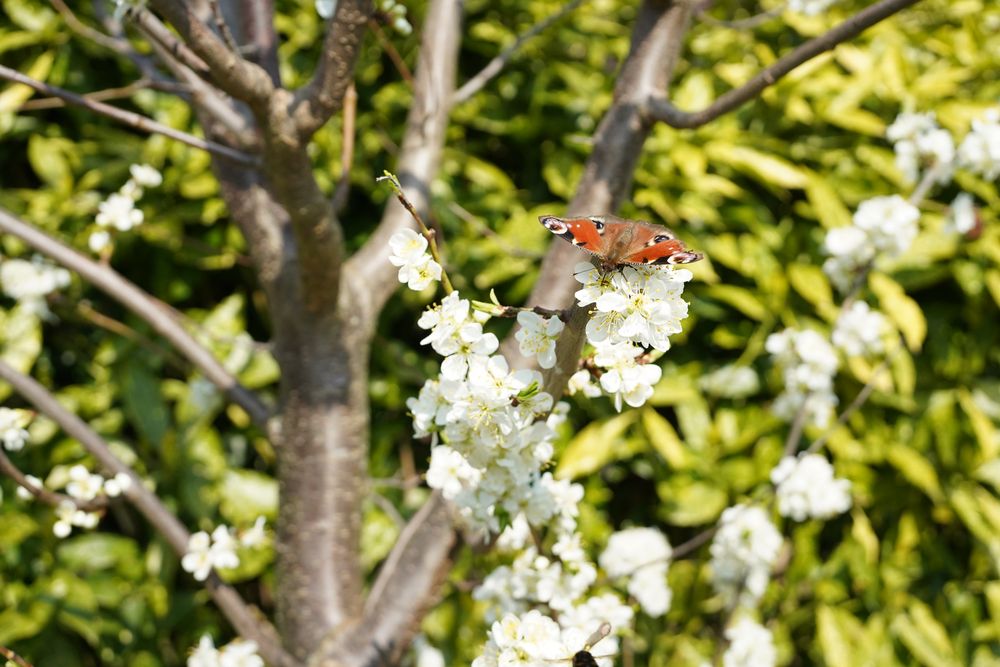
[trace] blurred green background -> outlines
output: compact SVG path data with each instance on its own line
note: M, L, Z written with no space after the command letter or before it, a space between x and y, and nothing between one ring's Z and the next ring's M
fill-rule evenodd
M587 488L580 528L595 557L611 530L626 525L658 525L676 545L712 524L727 505L764 491L788 429L768 409L781 384L762 347L768 334L791 325L830 331L838 298L820 269L825 230L847 223L860 200L909 191L883 133L900 111L931 111L959 140L982 111L1000 104L1000 6L988 0L927 0L800 68L751 103L693 132L657 126L646 145L623 215L665 223L706 256L686 293L692 314L662 362L665 374L649 406L618 415L608 400L572 400L574 408L557 455L557 472L576 478ZM775 634L782 665L1000 665L1000 230L997 185L959 172L953 184L931 191L913 249L877 274L861 296L885 312L911 345L896 356L867 405L828 440L838 475L852 480L855 507L830 522L785 523L789 556L761 604L761 617ZM142 199L146 223L118 238L111 265L200 324L198 335L247 384L274 399L278 369L268 352L268 314L237 227L226 213L206 154L159 136L145 137L77 107L17 111L30 98L22 88L0 90L0 204L85 252L97 204L127 180L129 164L146 162L163 171L165 182ZM433 219L442 227L449 272L464 296L519 304L527 297L551 236L536 220L538 213L560 213L572 195L628 46L637 4L593 0L526 44L498 78L453 112L442 169L433 184ZM241 410L229 406L143 322L77 278L49 304L59 321L43 322L5 298L0 304L0 357L39 379L134 463L191 531L275 516L274 452ZM52 509L16 499L11 481L3 478L0 529L0 640L39 665L178 665L206 631L221 644L232 632L163 541L127 506L115 506L96 531L55 538ZM419 345L418 312L434 296L402 290L385 311L373 349L371 475L379 479L426 468L428 443L413 441L404 403L437 368L437 358ZM750 31L695 22L671 94L679 107L695 110L865 5L845 0L817 18L784 13ZM368 35L358 69L357 150L343 225L354 249L372 232L391 193L373 180L394 163L412 93L377 39ZM39 79L80 92L125 86L140 76L130 63L72 32L52 6L32 0L4 0L0 29L0 61ZM712 652L726 618L707 581L707 549L671 566L672 608L661 620L638 616L633 639L634 665L691 665ZM454 665L470 663L485 639L484 625L467 589L503 559L463 551L423 629ZM552 0L469 0L459 67L460 84L533 24L562 7ZM311 3L281 1L277 21L285 86L307 81L324 28ZM25 471L44 479L88 458L81 446L40 417L31 426L32 445L11 457ZM761 390L737 401L708 395L697 380L714 369L738 361L760 372ZM145 90L115 103L177 128L197 131L188 105L170 94ZM320 183L330 192L342 174L340 118L318 133L312 154ZM250 600L270 611L273 556L245 560L230 578ZM399 528L374 501L365 511L364 562L372 569L387 552ZM984 230L975 241L943 233L947 205L961 190L975 195ZM875 363L857 358L843 365L835 387L846 406L869 378ZM406 3L415 34L384 33L412 69L415 63L425 2ZM405 515L418 508L426 491L378 488ZM720 1L711 16L737 19L759 10ZM29 255L19 241L4 236L0 248L5 258ZM90 3L72 3L81 19L96 26ZM126 325L126 335L109 329L105 316ZM5 406L24 405L0 385Z

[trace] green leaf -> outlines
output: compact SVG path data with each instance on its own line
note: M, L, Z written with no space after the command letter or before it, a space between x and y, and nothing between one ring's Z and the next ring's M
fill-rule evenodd
M657 492L661 502L660 511L669 524L680 526L692 526L708 524L715 520L729 504L728 494L722 489L710 483L692 480L675 474L670 480L657 484Z
M768 317L768 309L756 294L748 289L732 285L721 284L709 286L704 290L704 294L710 298L714 298L735 308L748 317L760 321Z
M813 264L791 263L786 269L788 280L792 288L816 308L822 314L830 313L833 308L833 292L829 281L826 275L819 266Z
M113 569L119 573L130 578L140 577L143 568L136 542L132 539L106 533L79 534L60 542L56 552L58 560L69 569L78 574L84 574Z
M1000 439L992 422L977 405L968 389L962 387L958 392L959 403L966 414L972 427L981 452L981 460L988 461L996 459L1000 451Z
M0 310L0 329L3 333L0 345L0 359L21 373L28 373L39 356L42 346L42 332L41 323L37 315L19 304L7 311ZM11 387L6 383L0 381L0 400L10 395Z
M277 517L278 494L278 482L267 475L252 470L228 470L220 487L220 511L228 523L240 526L252 524L258 516L264 516L273 521Z
M168 409L160 393L159 381L148 366L139 358L133 357L126 361L121 373L122 391L122 399L129 419L147 441L154 444L159 444L165 436L169 425L169 414Z
M616 459L623 448L623 435L639 417L639 411L629 411L605 421L591 424L583 428L569 443L560 458L555 475L562 479L574 479L594 472Z
M927 330L927 322L919 305L905 293L902 287L896 281L884 274L877 272L872 272L869 277L869 285L879 300L881 308L902 334L910 350L915 351L920 349L926 336Z
M887 460L912 484L923 491L926 495L936 502L943 500L943 494L937 474L933 465L919 453L907 445L900 443L894 443L889 446L887 453Z
M705 149L711 160L728 165L753 177L759 181L782 188L803 188L808 184L809 180L806 174L798 167L782 158L747 147L717 142L712 142L706 145Z
M642 424L649 440L654 448L673 469L680 470L689 468L693 463L691 456L682 443L677 433L669 421L652 408L647 406L642 411Z
M945 629L934 617L932 610L926 604L912 598L907 611L896 616L890 626L892 631L920 664L926 667L959 667L960 663L957 659Z
M807 197L819 222L828 229L847 226L852 223L852 217L850 211L843 202L836 190L827 179L817 174L810 174L805 191Z

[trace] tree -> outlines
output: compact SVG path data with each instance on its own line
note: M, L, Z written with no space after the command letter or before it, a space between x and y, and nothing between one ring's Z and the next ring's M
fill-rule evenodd
M83 511L104 510L131 547L204 574L204 588L237 635L253 642L269 665L373 665L398 663L449 574L473 578L480 565L456 536L453 503L430 493L418 510L404 494L380 504L386 517L400 504L409 515L389 550L365 549L365 522L372 481L369 467L382 455L407 468L392 442L409 438L402 399L381 399L373 423L372 395L381 381L397 392L411 352L382 342L379 325L398 284L389 241L425 218L442 240L445 267L462 294L494 279L506 302L524 299L547 315L562 316L555 361L539 383L518 387L520 404L535 398L539 390L559 398L580 362L591 305L576 305L574 266L581 260L571 244L553 243L536 277L502 272L480 283L454 268L482 269L469 234L452 235L458 220L511 220L511 233L540 213L553 213L548 192L531 192L506 214L517 187L487 157L496 150L500 165L524 158L552 195L568 199L568 216L616 212L628 198L672 223L723 199L753 198L753 206L735 210L760 243L743 238L716 243L697 227L681 230L695 248L705 248L711 267L703 274L705 298L719 309L728 304L759 325L748 333L747 321L722 322L712 336L719 347L759 356L791 286L803 301L782 318L787 325L804 316L836 321L865 288L875 295L907 345L878 365L854 355L851 368L862 405L875 390L884 398L878 410L938 409L954 440L960 433L975 433L980 456L962 468L964 481L996 452L984 389L914 392L914 356L925 336L921 310L885 269L872 273L874 256L829 274L853 277L836 307L828 278L800 257L820 244L801 234L786 272L773 269L775 235L788 232L792 215L845 224L872 178L851 175L851 192L838 192L821 171L842 168L816 159L816 168L798 166L761 148L708 142L658 158L674 136L668 128L718 127L721 134L760 128L776 142L802 130L784 126L769 104L799 121L881 135L881 116L899 107L840 88L844 75L812 101L808 78L784 84L802 66L821 70L819 59L917 0L880 0L841 20L792 18L762 25L763 37L715 24L736 8L708 3L648 1L636 8L614 8L614 18L630 18L630 37L601 12L585 9L578 28L574 2L526 33L458 88L459 54L483 51L511 38L506 24L551 13L551 2L469 8L477 15L473 30L462 30L462 4L452 0L431 0L420 23L422 27L413 75L386 31L409 25L392 6L340 0L327 21L284 12L269 3L189 3L152 0L149 7L121 5L122 17L103 15L97 7L82 21L60 1L17 17L20 26L64 24L131 63L141 74L134 104L160 121L40 82L109 84L96 59L92 63L61 60L51 49L23 55L24 74L0 65L0 76L23 85L7 89L8 110L55 98L84 109L47 113L72 125L63 135L25 113L6 121L36 175L5 192L0 228L120 303L120 323L71 299L91 297L89 287L50 304L63 322L72 312L110 330L118 339L73 334L47 323L44 349L39 340L46 311L22 303L7 313L8 328L23 327L24 339L9 336L0 375L29 404L80 445L63 443L63 456L38 455L29 464L92 461L159 536L134 528L134 516L105 491L81 502L79 494L59 494L26 478L10 456L0 460L8 475L62 512L65 525L91 520L66 513L66 501ZM811 447L840 438L840 454L849 459L844 431L810 426L812 393L794 404L788 427L753 405L739 414L719 406L713 421L703 399L670 404L681 430L654 409L601 418L586 439L575 439L559 464L577 472L597 472L580 452L600 440L619 441L637 421L671 467L688 472L661 480L679 511L658 518L692 533L662 559L676 559L711 538L710 528L730 502L760 485L759 476L731 470L731 487L720 489L696 482L689 460L699 448L696 423L724 430L727 413L743 433L731 446L795 453L805 429L818 429ZM189 201L155 201L162 235L205 249L201 262L246 262L216 291L193 262L173 275L170 252L179 265L185 245L148 236L142 243L120 233L93 260L81 249L95 202L82 195L96 184L124 178L124 165L144 159L178 165L169 188ZM914 601L891 620L872 614L860 621L835 603L837 596L808 607L821 638L816 649L833 663L851 636L873 654L886 650L880 623L891 621L893 637L925 665L932 655L984 658L986 640L946 632ZM910 449L890 446L884 458L939 508L945 504L962 519L963 550L974 562L992 545L994 493L981 484L943 487L933 466ZM274 575L266 558L241 557L221 575L197 565L221 565L236 546L229 531L194 537L184 524L215 527L214 505L251 503L256 493L269 492L269 474L278 480ZM92 646L95 661L115 662L103 653L105 630L86 631L78 616L28 602L10 606L10 618L23 619L4 641L24 641L26 655L44 655L52 613ZM138 149L130 135L113 170L94 166L113 146L82 148L94 116L107 116L136 130L160 135ZM739 62L715 64L719 49L692 40L737 39L764 62L753 74ZM657 191L657 176L677 171L684 177L672 182L704 188L704 198L675 205ZM954 262L977 275L995 299L998 281L983 259L996 252L996 234L987 231L980 256ZM93 368L59 368L56 351L113 360L114 379L87 379ZM590 118L589 105L604 107L588 145L551 145L573 122ZM796 534L790 577L826 545L817 527ZM747 254L757 262L753 288L719 279L716 266L733 270ZM957 182L996 209L990 178L979 166ZM852 74L874 64L878 49L845 46L840 64ZM235 466L221 454L220 434L238 442L251 433L254 452ZM516 69L504 69L527 46L559 28L559 40L538 50L554 61L522 58ZM774 339L768 349L790 368L809 361L795 356L796 339ZM871 521L853 515L853 544L872 558ZM194 646L194 627L149 632L161 642ZM374 179L391 168L416 216ZM979 623L993 591L973 567L975 582L985 587L967 612ZM513 331L501 348L513 366L525 368L538 363L520 355ZM102 211L121 230L133 209L122 199ZM666 377L660 391L691 391L698 356L679 384ZM910 204L917 205L942 174L927 168ZM156 179L140 171L128 181L135 201ZM995 359L986 346L970 358L969 378ZM178 467L198 463L206 485L186 483ZM969 72L987 72L988 57L963 52ZM200 400L206 379L231 407ZM397 155L385 157L383 147L396 144L383 128L402 127ZM871 151L860 160L889 173L886 156ZM86 563L86 541L60 557ZM479 308L499 317L519 311L485 302ZM953 445L940 444L942 465L960 458ZM560 95L534 106L554 78ZM557 52L586 62L559 70ZM245 336L248 329L271 341L262 351ZM779 638L803 652L813 645L801 637ZM191 234L184 225L189 215L210 226ZM54 439L53 429L40 419L36 439ZM327 166L337 154L341 171L335 187ZM217 186L225 213L206 202ZM933 9L914 10L913 22L931 20ZM217 221L227 216L238 228L237 239ZM143 657L150 664L172 664L180 657ZM988 316L970 319L979 330L997 322ZM706 159L738 175L709 173ZM969 125L980 109L970 105L960 118ZM383 49L399 71L382 72ZM968 424L954 426L956 405L967 415ZM119 135L99 125L102 145ZM104 484L75 471L74 483ZM169 128L195 124L205 136ZM88 385L100 384L101 398L86 397ZM904 430L923 427L913 419L896 421ZM500 93L482 97L500 74ZM75 40L73 48L92 54L94 46ZM168 590L171 566L157 573ZM257 590L244 583L260 577L268 584ZM412 328L398 309L392 323ZM113 406L119 416L102 422L101 414ZM671 646L676 657L697 643ZM25 559L36 545L18 541ZM201 292L177 287L190 278ZM156 361L136 359L140 346ZM392 423L378 420L378 410L390 412Z

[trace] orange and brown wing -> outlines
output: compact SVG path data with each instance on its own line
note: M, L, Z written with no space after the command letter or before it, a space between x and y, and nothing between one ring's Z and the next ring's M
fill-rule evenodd
M603 233L605 226L601 220L587 217L577 218L561 218L554 216L540 216L539 220L549 231L583 249L598 255L604 255L604 238Z
M619 263L640 265L685 264L703 259L703 254L688 250L682 241L675 239L669 239L644 246L621 259Z

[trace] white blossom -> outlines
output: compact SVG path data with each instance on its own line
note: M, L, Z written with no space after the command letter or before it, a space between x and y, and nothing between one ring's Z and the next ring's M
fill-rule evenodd
M953 200L950 206L945 228L947 232L962 234L967 234L975 229L977 222L977 214L973 197L968 193L962 192Z
M137 165L139 164L132 164L129 169L132 179L139 187L156 187L162 184L163 179L161 173L153 167L147 164Z
M882 335L886 331L887 323L885 318L880 312L872 310L866 302L860 301L855 301L846 309L839 316L832 334L833 345L850 355L854 356L880 353L883 349Z
M954 142L950 133L939 127L933 113L918 113L902 112L887 129L887 138L894 143L897 168L901 171L909 182L916 182L920 177L920 170L926 166L934 169L936 176L935 180L940 183L948 183L952 174L952 166L955 156Z
M427 253L428 241L424 236L411 229L405 229L391 236L389 243L391 251L389 259L393 265L399 267L398 276L399 281L406 283L409 288L418 291L425 289L430 283L441 279L442 267Z
M90 233L88 240L88 246L92 252L99 253L111 244L111 236L109 232L103 229L99 229Z
M101 516L95 512L88 512L78 509L75 503L70 500L63 500L56 508L55 512L57 519L53 526L53 532L56 537L63 538L67 537L71 532L73 526L89 529L96 527Z
M74 465L69 470L68 475L71 481L67 484L66 489L67 494L73 498L80 501L89 501L94 499L103 490L104 480L102 476L97 474L91 474L84 465Z
M555 621L544 616L538 610L531 610L520 617L510 614L493 623L489 631L484 653L473 661L472 667L540 667L548 661L566 657L567 651L561 639L561 629Z
M482 473L468 463L461 453L445 445L440 445L432 449L430 466L425 477L429 487L441 490L446 499L455 499L461 492L474 487L482 477Z
M7 451L18 451L22 449L28 440L29 434L25 427L31 421L31 413L25 410L0 407L0 442Z
M567 386L567 392L571 395L581 394L586 397L596 397L602 394L600 386L593 381L593 377L590 371L584 369L576 372L570 377Z
M551 369L556 363L556 342L564 327L562 320L557 317L544 318L536 313L528 311L518 312L517 321L521 327L514 336L519 343L519 350L522 355L529 358L537 357L540 368Z
M30 500L34 498L34 494L30 490L19 485L16 491L16 496L22 500ZM43 489L43 482L38 478L30 474L26 474L25 477L29 485L37 489Z
M240 562L239 557L236 552L239 545L227 526L221 525L215 529L211 535L203 531L196 532L189 537L187 550L181 561L182 569L191 573L196 580L204 581L214 567L222 569L238 567Z
M239 540L241 545L248 548L252 548L262 545L265 541L266 535L264 530L266 521L265 516L258 516L252 527L244 531L240 535Z
M618 343L629 341L661 351L669 349L669 336L682 332L681 321L688 316L688 305L681 297L684 285L693 276L687 269L625 266L621 271L604 274L591 264L577 264L575 277L584 287L575 293L580 306L594 305L594 311L586 327L587 339L593 344L609 342Z
M334 15L338 3L337 0L315 0L314 4L317 14L324 19L329 19Z
M623 401L632 407L640 407L653 394L653 387L662 377L662 369L654 364L640 364L637 360L642 354L643 350L628 342L595 344L594 362L604 369L599 381L602 388L606 393L614 397L615 406L620 412Z
M198 645L188 658L186 667L264 667L264 660L257 654L258 648L256 642L242 639L236 639L220 649L215 648L212 638L208 635L202 635Z
M710 550L711 558L710 563L712 583L716 590L727 598L729 604L741 603L752 605L763 595L768 583L772 566L776 560L782 544L781 535L761 508L741 504L726 509L722 514Z
M886 136L891 142L896 143L903 141L914 141L921 135L938 127L934 112L922 113L904 112L899 114L891 125L886 129Z
M776 664L777 656L773 641L772 633L764 627L749 618L742 618L724 631L729 644L722 658L722 667L772 667Z
M215 647L211 636L206 634L202 636L197 646L188 657L187 663L187 667L219 667L219 651Z
M103 481L103 492L109 497L116 497L127 491L132 486L132 479L127 473L121 472L108 479Z
M833 347L823 336L812 330L797 331L791 328L767 337L765 348L774 358L775 362L782 371L784 388L772 407L775 414L784 419L792 419L802 406L806 406L808 421L822 427L829 423L837 399L833 391L833 379L839 364L839 360Z
M987 112L982 119L974 120L970 131L963 140L958 149L958 161L961 166L988 180L993 180L1000 176L1000 107Z
M413 649L415 654L414 667L446 667L444 656L442 652L430 644L423 635L418 635L413 642Z
M918 209L899 195L873 197L861 203L853 217L853 224L867 233L877 251L884 252L891 256L898 256L908 249L917 235L917 224L920 214Z
M707 393L722 398L740 399L750 396L758 392L760 383L757 373L751 367L732 364L723 366L699 378L699 386Z
M833 4L838 0L789 0L787 7L790 11L803 14L809 16L814 16L823 13Z
M825 458L817 454L809 454L799 457L785 457L771 472L771 480L776 486L776 494L779 513L796 521L803 521L808 518L827 519L847 511L852 503L850 492L851 485L849 481L835 478L833 468Z
M43 317L49 316L49 312L44 300L45 295L70 285L70 275L67 270L52 264L38 255L34 255L30 261L19 259L8 259L0 263L0 280L4 293L9 297L18 301L29 310Z
M98 225L102 227L111 227L120 231L127 231L141 224L145 218L142 211L135 207L136 200L132 197L118 193L113 193L98 206L99 211L95 219Z
M627 590L639 603L645 613L651 616L661 616L669 610L672 594L666 582L668 563L672 550L666 538L661 531L653 528L631 528L614 533L609 539L606 547L599 559L600 565L611 578L628 577Z

